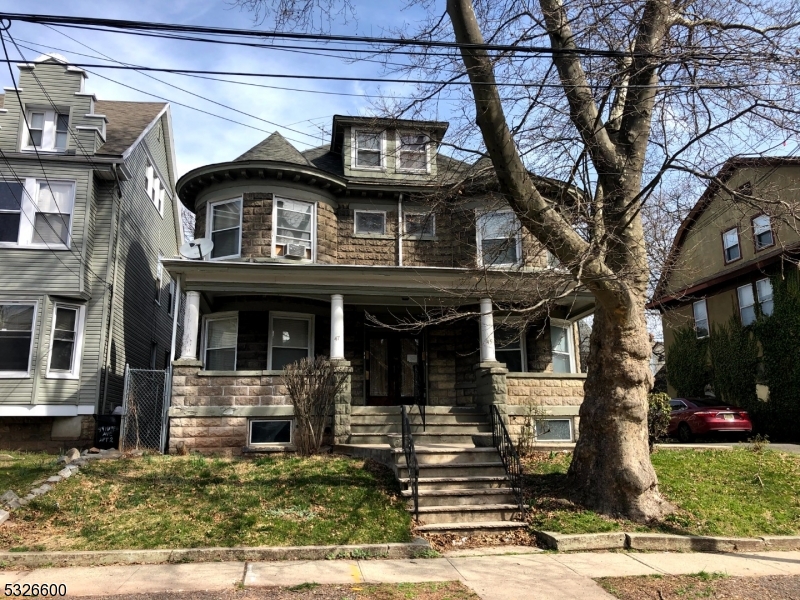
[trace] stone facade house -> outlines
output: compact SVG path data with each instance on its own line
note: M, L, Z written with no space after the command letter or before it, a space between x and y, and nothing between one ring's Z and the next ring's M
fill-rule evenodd
M43 55L31 63L18 64L17 88L6 87L0 103L0 448L56 451L63 447L92 445L95 414L111 412L122 400L124 366L165 368L170 361L175 285L159 265L159 256L175 256L182 236L174 185L174 153L168 104L100 100L85 87L87 74L58 55Z
M478 178L479 167L449 158L438 151L447 123L334 116L330 144L301 152L276 132L232 162L203 166L184 175L177 184L179 198L197 215L195 237L213 240L213 250L201 259L166 259L163 264L187 298L180 359L174 363L169 450L228 454L291 447L293 433L292 408L280 379L284 366L303 357L327 356L346 365L350 371L346 399L338 404L332 432L336 444L370 442L376 433L352 427L350 414L358 407L420 404L435 407L499 404L513 426L519 426L535 404L540 407L539 437L543 440L575 441L584 380L579 363L576 321L593 312L593 297L568 284L547 305L549 311L519 326L504 307L524 305L522 298L532 298L534 289L560 271L531 237L522 232L514 215L489 186L461 184ZM450 309L468 316L448 321ZM428 322L415 329L403 325Z

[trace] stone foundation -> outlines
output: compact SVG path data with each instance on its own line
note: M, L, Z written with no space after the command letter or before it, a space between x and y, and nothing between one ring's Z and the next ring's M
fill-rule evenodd
M92 447L93 443L95 426L94 417L90 415L75 417L0 417L0 450L36 451L57 454L72 447L76 447L80 449ZM74 427L64 427L66 420L79 420Z
M535 404L545 406L578 406L582 404L584 395L583 388L586 374L527 373L510 373L506 376L507 390L507 402L511 405L518 405Z

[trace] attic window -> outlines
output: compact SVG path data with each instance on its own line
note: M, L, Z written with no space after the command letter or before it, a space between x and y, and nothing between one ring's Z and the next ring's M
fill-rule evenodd
M359 168L380 169L383 167L383 157L382 155L383 137L381 133L370 132L366 131L356 131L354 149L355 167Z
M427 149L429 139L427 135L410 133L403 133L399 135L397 159L397 170L407 171L426 172L428 168Z
M25 134L26 143L23 148L30 150L53 151L66 151L69 125L69 115L52 110L28 109L26 116L27 122Z
M757 251L774 245L774 238L771 225L771 220L769 215L763 214L754 218L752 222L754 231L755 247Z
M165 190L150 161L148 159L146 167L146 191L153 204L161 216L163 216L163 207L165 194Z
M735 261L741 258L741 252L738 233L738 228L733 228L723 232L723 242L725 263L729 263Z

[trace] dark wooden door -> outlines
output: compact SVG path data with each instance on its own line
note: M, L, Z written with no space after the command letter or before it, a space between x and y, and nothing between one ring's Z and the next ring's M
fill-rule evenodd
M423 376L424 372L422 361L423 355L419 336L412 336L396 333L381 333L372 333L367 340L366 382L367 388L367 405L379 406L413 404L424 394Z

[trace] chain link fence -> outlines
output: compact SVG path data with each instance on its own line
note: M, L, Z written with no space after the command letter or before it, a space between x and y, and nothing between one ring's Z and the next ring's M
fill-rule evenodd
M132 369L126 366L124 387L123 410L120 439L120 450L124 452L134 450L150 450L161 452L165 449L167 432L166 424L169 405L169 370Z

